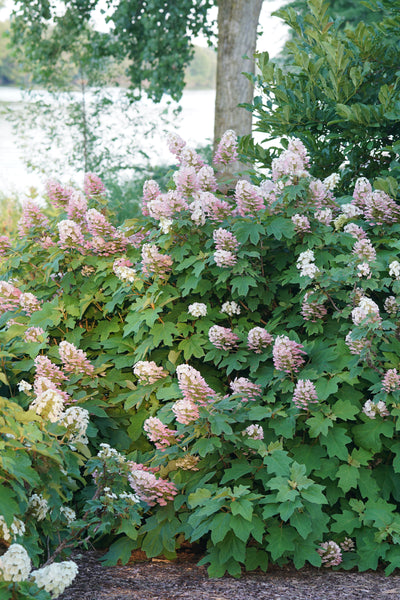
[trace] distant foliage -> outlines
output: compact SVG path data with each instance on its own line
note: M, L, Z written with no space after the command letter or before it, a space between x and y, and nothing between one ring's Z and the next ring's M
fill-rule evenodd
M335 195L343 187L338 172L321 181L312 176L313 160L300 140L290 137L287 149L273 160L271 176L256 185L242 179L226 195L219 191L214 169L176 135L169 143L180 164L165 191L153 180L144 185L141 216L115 229L106 213L106 191L93 173L87 177L84 194L53 181L48 186L49 207L43 209L25 204L17 236L3 244L0 287L3 401L1 438L10 458L3 463L2 509L8 529L17 518L17 543L39 556L48 537L53 557L77 543L94 538L110 545L106 562L127 561L133 548L142 548L148 556L173 557L184 540L201 544L210 576L239 575L243 569L267 568L268 563L370 569L384 563L387 574L400 566L399 407L400 213L394 179L382 179L379 189L362 177L346 195ZM77 523L62 530L61 545L52 537L63 505L76 511ZM236 157L235 133L229 131L217 153L217 161ZM42 459L51 440L55 446L47 460Z
M367 23L362 22L343 28L341 19L333 19L330 3L323 0L308 0L308 11L297 12L291 7L282 9L276 13L293 29L293 40L286 46L288 54L284 67L274 64L265 52L259 56L260 74L258 78L260 93L255 99L252 109L256 118L256 130L265 133L265 139L271 141L293 135L300 138L314 158L312 172L314 176L322 178L341 168L342 194L361 176L373 179L388 173L400 180L398 132L398 124L400 117L400 101L398 59L400 16L396 3L389 1L378 2L374 0L366 3L372 11L373 19ZM274 146L258 147L246 138L243 147L250 157L269 167L277 151Z

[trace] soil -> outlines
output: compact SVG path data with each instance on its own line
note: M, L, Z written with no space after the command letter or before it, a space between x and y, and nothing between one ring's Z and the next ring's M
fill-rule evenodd
M126 566L104 567L99 561L103 553L94 551L74 557L79 567L79 573L73 585L66 590L59 600L310 600L400 600L400 575L396 573L386 578L384 571L358 573L308 567L297 571L293 567L271 568L267 573L257 572L244 574L240 580L227 576L220 579L209 579L206 568L197 566L199 556L189 553L182 554L174 561L159 559L147 560L141 552L136 552Z

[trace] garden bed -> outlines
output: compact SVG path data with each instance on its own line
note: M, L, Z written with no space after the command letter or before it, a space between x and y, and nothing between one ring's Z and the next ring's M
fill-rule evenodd
M197 566L199 556L189 553L182 553L176 561L159 559L145 560L140 553L134 554L134 559L124 566L105 567L98 561L102 554L98 552L88 552L78 558L79 574L73 585L58 600L269 600L341 600L347 598L354 600L397 600L400 596L400 573L385 578L384 572L348 572L306 567L297 571L293 567L270 568L267 573L255 572L245 575L240 579L225 577L218 579L211 579L207 576L206 568Z

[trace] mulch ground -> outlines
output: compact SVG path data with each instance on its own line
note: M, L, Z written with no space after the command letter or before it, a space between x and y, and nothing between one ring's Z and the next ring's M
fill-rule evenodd
M254 600L400 600L400 574L394 574L388 577L381 571L364 573L332 571L327 569L305 568L298 571L291 567L273 568L266 573L258 572L243 575L239 580L229 577L218 579L209 579L206 568L197 566L199 557L188 553L181 556L175 561L157 559L145 560L139 554L125 566L103 567L99 561L101 552L88 552L74 558L79 565L79 574L73 585L66 590L58 600Z

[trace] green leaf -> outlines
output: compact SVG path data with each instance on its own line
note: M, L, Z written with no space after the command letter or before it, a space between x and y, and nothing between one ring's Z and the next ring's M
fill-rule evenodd
M339 481L338 484L341 489L346 493L352 488L357 488L357 482L360 476L359 469L353 466L346 464L342 464L339 468L337 472L338 477Z
M210 525L211 533L211 539L213 544L217 544L223 540L230 529L231 520L232 518L230 514L226 512L218 512L213 518Z
M237 277L232 278L231 283L231 288L232 292L237 291L238 297L242 296L243 297L247 296L250 287L257 287L257 282L253 277L246 275L242 275Z
M340 399L333 405L332 410L336 416L343 420L355 420L357 415L360 411L359 407L354 405L350 399L342 400L344 399Z
M272 236L277 240L281 240L283 235L287 238L292 238L294 234L294 227L292 221L284 217L279 216L277 217L270 218L268 224L266 228L267 233Z
M392 437L394 428L394 424L389 421L384 421L379 417L375 419L370 419L366 422L360 425L356 425L352 429L354 436L355 443L362 447L373 451L374 452L379 452L382 447L381 435L382 435L388 438Z
M178 346L178 350L183 350L185 360L188 360L193 357L200 358L204 356L204 352L203 347L206 342L203 335L199 334L194 334L189 337L181 341Z
M268 532L266 538L267 544L267 548L270 553L273 560L275 560L285 555L286 552L293 551L296 538L295 530L291 527L285 526L272 525L268 528Z
M260 568L263 572L267 571L268 565L268 555L264 550L253 547L246 547L246 553L245 566L247 571L251 571Z
M112 543L107 553L100 559L103 565L108 566L115 566L120 560L122 564L127 564L131 556L132 551L138 546L135 541L124 535L123 537Z
M243 542L247 542L253 527L251 520L247 520L239 514L232 517L230 521L230 526L233 531L238 538Z
M199 488L194 492L190 494L189 495L188 499L188 503L191 508L195 508L195 507L203 504L207 500L211 497L211 492L209 489L205 488Z
M310 437L318 437L320 434L327 435L329 428L333 426L333 423L331 419L328 418L321 412L306 420L306 422L309 427L309 433Z
M348 454L348 450L346 444L350 443L351 439L346 433L346 429L339 426L335 426L325 435L321 435L321 444L326 446L328 454L331 457L337 456L339 458L343 460L347 460Z
M301 512L297 509L290 518L290 524L296 529L303 539L306 539L312 530L312 524L310 520L309 516L307 512Z

